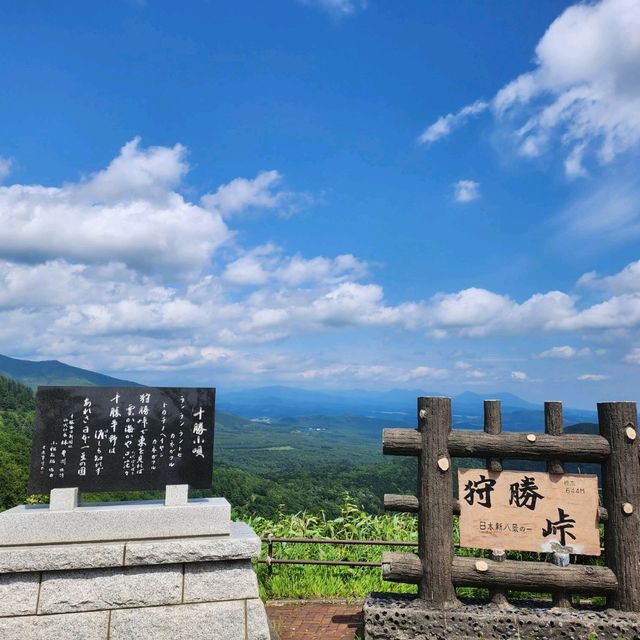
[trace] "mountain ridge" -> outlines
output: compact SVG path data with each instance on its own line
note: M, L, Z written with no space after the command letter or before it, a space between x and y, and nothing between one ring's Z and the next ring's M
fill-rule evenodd
M219 410L253 419L282 418L304 416L361 416L387 420L395 419L408 424L415 424L416 397L431 395L447 395L433 390L399 389L377 391L353 389L327 390L304 389L282 385L267 386L219 392L216 405ZM0 375L4 375L35 389L40 385L143 386L136 382L117 378L66 364L57 360L31 361L0 355ZM542 403L535 404L508 392L493 392L482 395L472 391L465 391L452 397L454 423L458 426L481 428L483 421L483 403L485 398L501 400L504 427L517 430L539 427L544 421ZM565 423L594 422L597 413L593 411L564 407Z
M51 385L56 386L72 385L77 386L143 386L138 383L131 381L116 378L85 369L72 366L57 360L32 361L14 358L0 354L0 374L15 380L35 390L39 386Z
M219 394L217 402L221 410L256 418L277 418L307 415L332 415L336 416L359 415L380 418L396 416L409 424L415 424L416 400L419 396L436 395L447 395L440 392L396 389L378 392L357 390L319 391L282 386L268 386L242 390L234 390ZM544 405L530 402L508 392L494 392L483 395L470 391L465 391L452 397L454 423L475 428L483 426L484 398L500 400L505 427L521 430L544 424ZM564 407L564 414L566 423L594 422L596 411Z

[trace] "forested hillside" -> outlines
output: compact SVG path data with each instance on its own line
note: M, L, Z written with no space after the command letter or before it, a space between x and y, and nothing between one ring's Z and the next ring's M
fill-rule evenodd
M0 376L0 509L5 509L23 502L26 498L26 491L31 443L31 434L33 422L34 396L31 389L13 380Z

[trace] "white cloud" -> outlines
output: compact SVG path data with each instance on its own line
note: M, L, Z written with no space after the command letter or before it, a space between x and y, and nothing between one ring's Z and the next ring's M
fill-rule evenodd
M90 265L70 264L62 260L49 261L41 264L29 265L0 260L0 308L8 308L21 306L45 309L62 305L100 302L105 303L119 300L128 297L144 300L150 298L162 303L172 295L172 290L158 285L148 277L139 274L118 263L109 263L102 265Z
M0 225L12 233L0 234L0 258L28 262L64 260L89 264L120 262L132 268L145 271L164 270L171 273L202 269L208 265L213 252L231 236L220 216L188 202L174 190L187 168L184 162L185 149L179 145L172 148L154 147L143 150L136 139L123 147L118 157L103 171L94 174L86 180L58 187L30 186L17 184L0 188Z
M254 179L236 178L227 184L220 186L215 193L204 195L201 200L202 205L209 209L219 211L225 218L251 208L262 208L273 209L281 205L288 195L274 190L282 180L281 174L274 170L260 172Z
M519 381L519 382L528 380L528 374L522 371L512 371L511 374L511 378L514 380Z
M460 180L453 185L454 191L454 200L459 203L467 203L475 200L480 197L480 185L478 182L471 180Z
M367 0L297 0L302 4L316 7L325 11L337 18L349 16L354 14L360 10L366 9L368 3Z
M591 350L587 347L580 349L567 345L562 346L556 346L544 351L539 354L539 358L558 359L572 359L578 357L583 357L591 355Z
M585 152L586 144L577 144L571 151L565 160L564 166L567 177L571 178L586 177L588 173L583 165L583 157Z
M465 370L465 377L470 380L481 380L487 377L488 373L485 371L477 369Z
M466 106L455 113L450 113L439 118L435 122L425 129L418 139L420 143L430 144L449 135L453 129L461 125L469 119L487 110L490 105L486 101L479 100Z
M620 296L614 296L602 302L587 307L561 319L554 323L555 327L562 330L609 329L628 328L637 326L640 322L640 295L625 294Z
M496 335L543 333L557 333L581 331L604 331L640 327L640 294L625 294L611 297L597 303L579 308L576 299L564 292L556 291L534 294L520 304L509 297L485 289L470 288L454 293L437 293L425 306L424 312L429 328L441 331L453 332L458 335L473 337Z
M136 137L121 148L119 154L104 170L94 173L85 181L78 184L66 185L65 189L73 200L78 200L82 203L90 202L106 204L110 203L121 204L138 200L166 202L188 171L186 160L186 148L177 143L173 148L157 146L144 149L140 146L141 139Z
M0 157L0 183L7 178L11 171L12 166L13 162L12 159Z
M573 299L563 292L555 291L534 294L522 303L518 303L507 296L479 288L470 288L454 293L443 293L435 295L427 305L427 315L431 323L440 329L445 328L466 336L478 336L557 330L577 313Z
M177 191L187 171L186 150L183 146L141 148L139 137L124 145L108 167L78 182L56 187L17 184L0 187L0 225L12 233L0 234L0 258L29 263L62 261L87 264L121 263L132 269L150 273L165 273L169 279L201 272L209 267L214 253L233 236L223 217L256 207L269 208L283 207L289 213L300 195L279 190L280 174L275 171L261 173L253 180L238 178L202 199L203 207L190 202Z
M596 289L601 289L609 292L618 294L631 293L640 293L640 260L627 264L620 272L610 276L599 277L595 271L589 272L582 275L577 283L578 285Z
M492 102L493 111L497 118L513 122L524 115L524 121L517 127L516 141L524 155L540 155L551 139L558 140L566 150L565 171L570 178L585 175L584 156L593 150L601 163L610 162L618 155L638 145L640 138L640 5L637 0L603 0L596 3L579 3L568 8L552 23L536 46L534 70L521 75L498 91ZM421 140L432 142L448 134L453 125L466 119L462 114L474 113L478 103L473 103L458 112L441 118L422 134Z
M307 369L300 373L300 377L305 380L320 380L325 379L334 380L338 379L343 380L371 381L382 380L388 382L405 383L423 380L443 379L449 375L448 370L426 366L420 366L408 369L396 366L372 364L374 365L366 365L350 363L346 364L341 363L332 365Z
M364 277L368 270L367 265L350 254L339 255L334 259L318 256L308 260L299 255L283 256L281 250L273 244L267 244L247 252L227 265L222 277L225 282L239 286L250 286L263 285L270 281L294 287L305 284L318 283L330 284Z
M227 264L222 279L227 283L238 286L253 286L265 284L269 279L270 275L266 269L274 262L273 254L275 247L271 245L265 245L248 252L235 260Z
M445 369L443 369L426 366L419 366L410 370L407 375L407 380L436 379L446 378L450 373Z
M230 240L234 233L217 210L202 208L177 192L185 173L182 147L141 149L135 140L104 170L81 181L56 187L14 185L0 188L0 221L11 232L0 237L0 352L58 358L94 368L138 371L207 368L245 376L258 372L273 372L282 379L299 380L302 373L329 380L337 364L292 354L306 337L333 334L344 343L372 338L381 348L357 361L341 365L340 380L390 380L404 382L450 376L442 356L425 361L417 354L396 366L373 361L386 349L392 332L413 341L501 336L564 335L580 332L595 340L622 330L629 345L640 326L640 292L635 285L640 267L635 262L613 275L584 274L580 285L591 287L590 303L562 291L538 292L519 300L498 292L475 287L437 293L425 300L389 301L382 286L372 279L369 266L353 255L321 256L290 255L271 242L247 249ZM458 357L452 368L470 382L497 377ZM541 352L540 357L572 358L594 353L565 344ZM574 334L554 344L578 340ZM633 350L625 361L635 363ZM282 345L283 353L277 353L275 343Z
M368 265L350 254L344 254L332 259L319 256L308 260L296 255L287 260L276 270L275 275L281 281L289 285L295 286L311 282L325 282L330 281L337 282L347 279L360 279L368 274Z
M588 381L595 382L602 381L608 379L608 375L596 374L583 374L579 376L578 375L577 380L582 381Z

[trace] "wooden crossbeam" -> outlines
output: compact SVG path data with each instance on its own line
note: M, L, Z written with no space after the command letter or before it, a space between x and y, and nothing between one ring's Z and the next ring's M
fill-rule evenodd
M559 567L549 563L509 560L498 562L465 557L455 557L452 564L452 581L455 586L480 587L501 587L505 589L528 591L555 592L566 591L583 594L611 594L617 592L618 584L614 571L606 567L574 564L564 567ZM422 567L419 557L412 553L384 552L382 559L383 578L388 581L406 583L418 583L422 578Z
M493 434L468 430L454 430L448 436L448 450L451 456L456 457L489 458L537 460L555 460L560 459L564 461L601 462L607 459L611 451L610 444L606 438L596 435L583 435L567 434L559 436L537 433L534 439L528 438L532 434L508 432ZM419 432L413 429L383 429L383 450L384 454L412 456L419 455L422 449L422 441Z

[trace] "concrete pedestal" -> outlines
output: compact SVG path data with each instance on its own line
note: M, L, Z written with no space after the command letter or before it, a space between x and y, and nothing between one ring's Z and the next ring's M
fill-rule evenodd
M467 604L447 610L435 608L414 597L389 594L371 594L364 604L364 640L477 640L481 638L485 640L578 640L640 640L640 614L590 608L562 610L537 605L498 608L488 604L477 605Z
M154 500L105 503L88 503L66 509L51 508L47 505L21 505L0 513L0 547L30 544L51 544L116 540L223 535L230 533L230 505L224 498L191 499L181 506Z
M218 500L211 506L220 518L216 524L210 507L194 512L190 505L170 507L155 504L100 507L104 534L101 540L96 540L96 520L77 520L77 507L66 511L29 510L29 525L12 532L12 523L23 517L25 509L11 510L0 514L0 636L3 640L107 640L212 640L270 640L265 608L258 596L257 578L250 561L260 553L260 539L246 523L229 523L227 503ZM201 534L207 528L225 532L219 535ZM114 521L126 513L122 529ZM123 540L123 528L130 536ZM53 522L56 516L68 519Z

